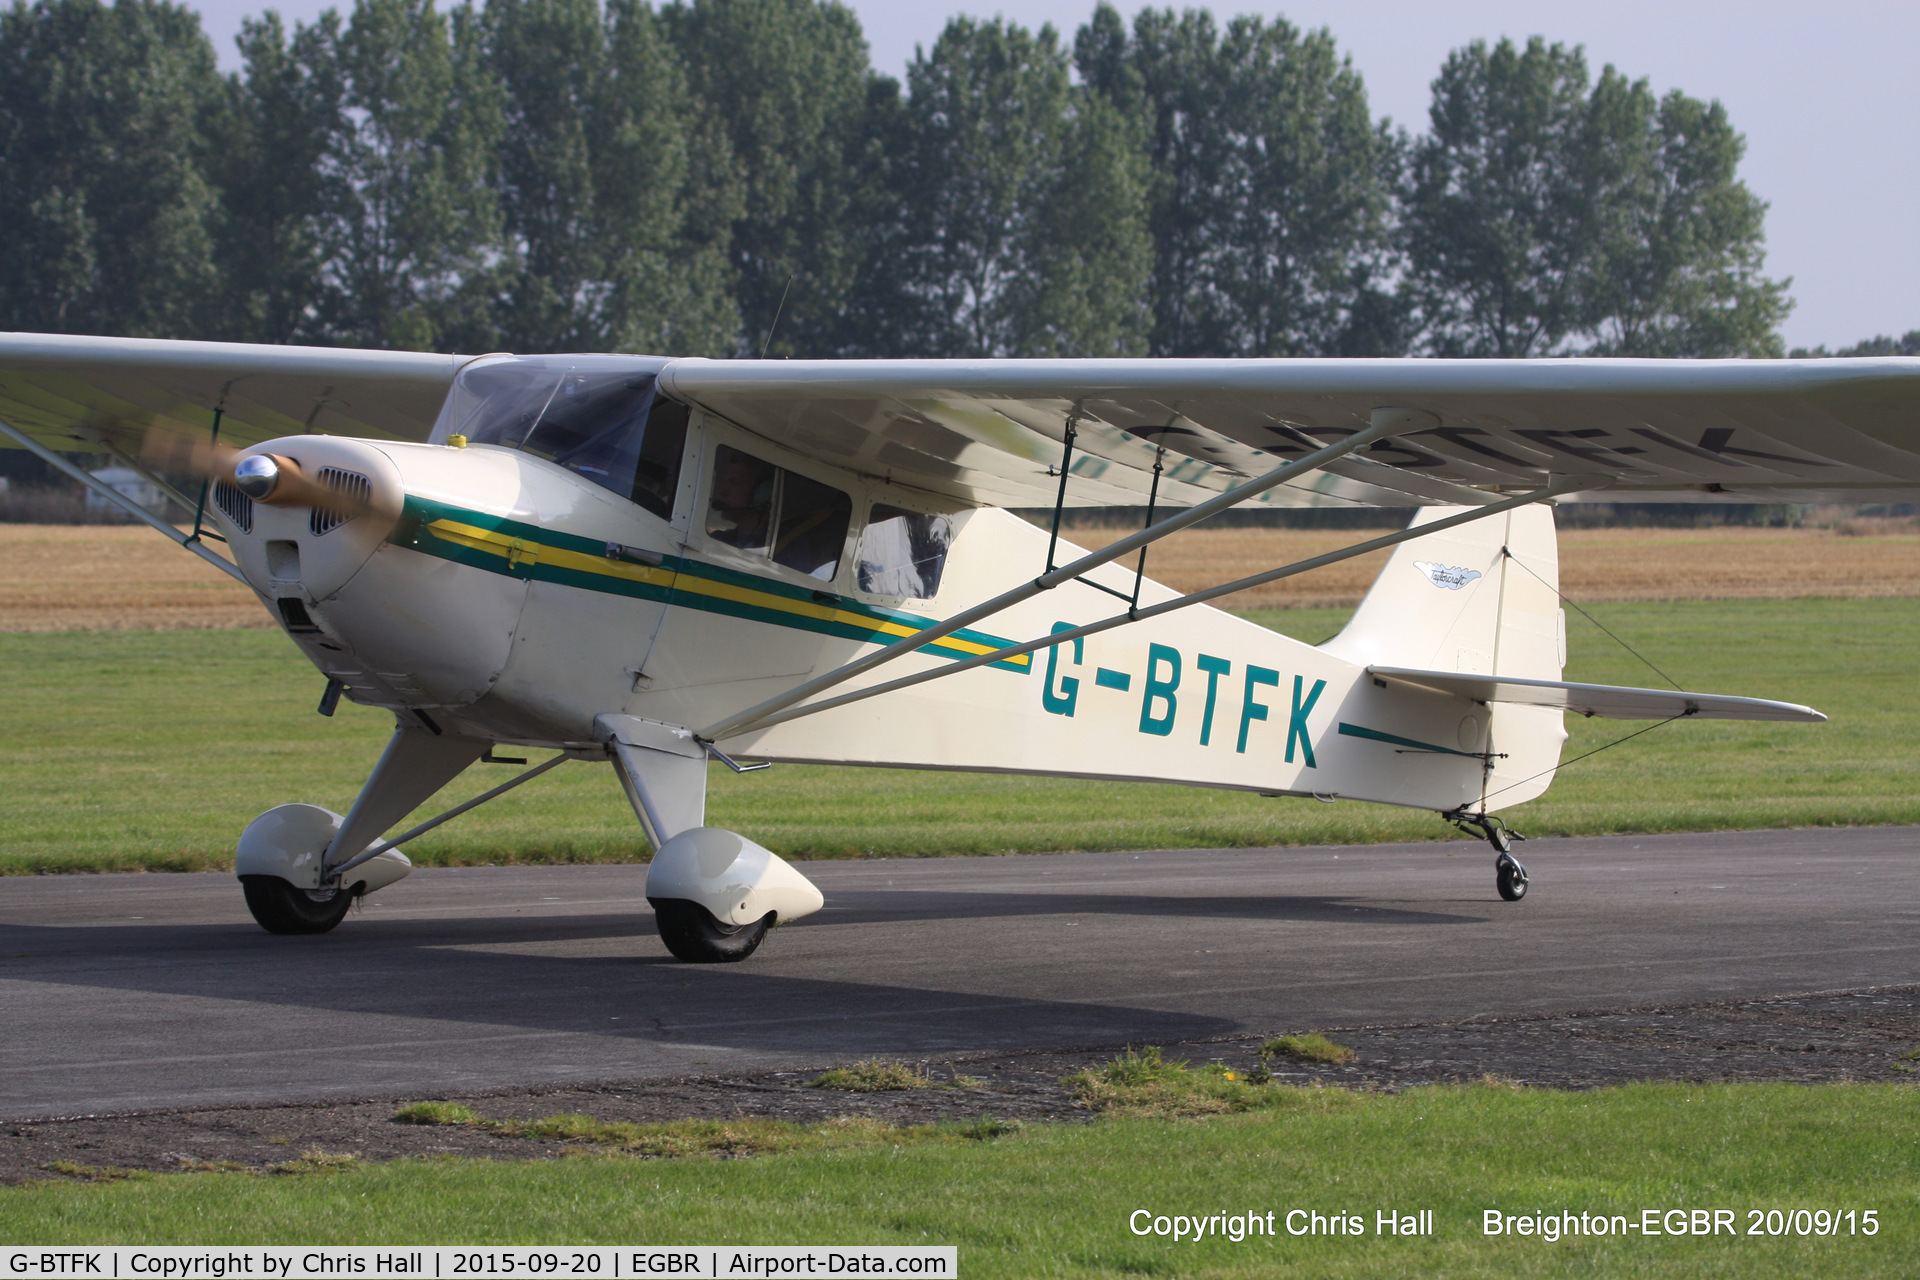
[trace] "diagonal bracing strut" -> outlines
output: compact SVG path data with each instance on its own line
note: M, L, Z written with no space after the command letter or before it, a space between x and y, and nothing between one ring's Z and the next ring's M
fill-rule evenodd
M1387 547L1562 494L1602 488L1610 481L1602 475L1557 476L1546 487L1348 547L1184 596L1145 609L1133 610L1076 628L1060 630L1044 638L1010 646L804 706L791 706L759 716L744 728L756 730L937 679L1014 656L1039 651L1137 621L1144 620Z
M322 868L323 880L336 880L347 872L383 853L393 849L498 796L553 769L570 758L569 752L564 752L459 805L393 838L381 841L338 866Z
M44 446L30 436L4 421L0 421L0 432L115 506L147 524L259 594L237 566L176 529L170 524L75 465L61 454Z
M1409 408L1375 409L1369 427L1205 501L1020 586L803 683L779 695L697 731L699 740L711 742L761 724L780 711L885 663L918 651L932 642L1080 576L1169 535L1387 437L1423 429L1433 422L1432 415ZM996 650L996 657L1013 656L1018 650Z

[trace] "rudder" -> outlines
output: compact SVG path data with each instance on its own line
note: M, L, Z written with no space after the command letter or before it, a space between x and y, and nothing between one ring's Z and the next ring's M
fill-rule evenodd
M1565 624L1558 591L1557 537L1551 508L1539 503L1407 541L1398 546L1346 628L1322 648L1356 664L1559 680L1565 664ZM1481 799L1486 810L1508 807L1541 794L1550 785L1565 737L1562 713L1555 709L1493 704L1482 749L1491 754ZM1458 514L1459 508L1420 508L1410 528Z

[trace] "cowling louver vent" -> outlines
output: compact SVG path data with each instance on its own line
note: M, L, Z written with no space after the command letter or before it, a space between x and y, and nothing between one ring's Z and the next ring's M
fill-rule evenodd
M309 530L313 536L320 536L352 519L370 500L371 481L363 474L332 467L322 467L317 474L318 480L340 496L340 506L328 508L316 507L310 511Z
M250 533L253 526L253 504L250 497L228 482L221 479L213 485L213 495L216 505L241 532Z

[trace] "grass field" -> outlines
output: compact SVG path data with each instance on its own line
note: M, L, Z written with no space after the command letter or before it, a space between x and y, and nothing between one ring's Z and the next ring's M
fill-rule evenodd
M313 715L320 680L278 632L211 631L0 634L1 785L10 813L0 837L0 872L225 868L239 829L270 805L300 798L344 811L391 729L389 715L344 704L332 720ZM1920 822L1920 666L1914 659L1920 600L1642 602L1606 605L1601 618L1689 688L1807 701L1833 716L1826 726L1678 723L1566 770L1548 795L1508 814L1529 835ZM743 777L713 773L710 820L745 832L784 854L818 857L1318 843L1447 837L1451 831L1430 814L1352 803L1323 804L1189 788L916 772L783 766ZM572 764L407 846L418 863L615 861L644 858L644 846L608 767ZM1659 681L1575 614L1571 621L1569 678L1633 685ZM1275 628L1316 643L1338 630L1346 610L1287 609L1250 615ZM1640 727L1639 723L1572 719L1566 759ZM435 811L509 775L480 766L422 810Z
M202 1172L93 1185L39 1183L0 1189L0 1238L14 1245L77 1243L740 1243L956 1243L964 1276L1450 1276L1910 1277L1920 1222L1920 1091L1892 1086L1657 1085L1571 1093L1478 1086L1425 1088L1393 1096L1310 1089L1275 1090L1259 1109L1204 1119L1104 1118L1093 1123L931 1136L870 1128L835 1148L740 1158L645 1159L581 1147L581 1158L541 1162L426 1160L366 1166L309 1159L304 1177ZM1644 1210L1731 1210L1739 1236L1484 1236L1486 1209L1517 1215L1620 1215L1638 1223ZM1362 1217L1367 1235L1188 1240L1133 1235L1129 1215L1275 1212L1278 1228L1291 1208ZM1803 1209L1877 1214L1877 1234L1746 1235L1754 1211ZM1433 1210L1431 1238L1377 1237L1376 1213Z

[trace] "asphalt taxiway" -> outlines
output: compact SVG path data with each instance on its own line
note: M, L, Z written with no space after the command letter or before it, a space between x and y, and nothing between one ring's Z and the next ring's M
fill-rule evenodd
M0 1116L27 1118L171 1107L447 1094L544 1084L812 1067L869 1056L909 1057L1183 1041L1248 1033L1897 985L1920 979L1920 828L1869 828L1532 841L1518 851L1534 877L1528 898L1512 905L1495 897L1490 850L1465 843L805 863L828 908L777 933L745 964L694 967L671 960L653 932L641 866L421 869L320 938L272 938L252 924L231 876L166 874L0 878Z

